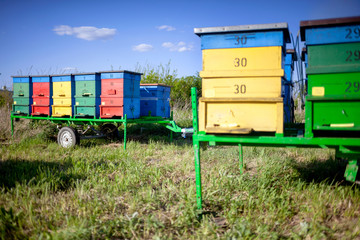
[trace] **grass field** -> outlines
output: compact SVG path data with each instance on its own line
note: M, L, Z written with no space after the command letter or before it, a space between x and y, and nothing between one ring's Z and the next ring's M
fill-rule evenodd
M210 147L202 151L202 162L204 211L201 215L196 211L194 157L191 139L176 137L174 143L169 143L167 133L160 128L148 126L130 126L127 151L123 150L123 141L85 140L77 147L70 149L63 149L53 140L54 128L46 123L25 123L21 128L19 122L15 139L8 139L8 130L1 130L3 139L0 143L0 239L214 239L360 239L360 187L344 181L343 176L346 162L334 159L333 150L244 147L245 172L241 175L238 170L238 147ZM178 119L184 125L192 123L190 119Z

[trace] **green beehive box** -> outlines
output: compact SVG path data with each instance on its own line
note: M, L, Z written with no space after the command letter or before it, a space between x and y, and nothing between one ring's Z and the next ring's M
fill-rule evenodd
M18 97L13 97L13 105L30 105L30 98Z
M29 98L33 96L30 96L30 88L29 83L18 83L14 82L13 85L13 96L16 97L20 97Z
M25 106L27 105L13 105L13 111L11 111L15 114L28 114L29 116L30 112L31 107L29 105Z
M342 73L322 74L308 75L308 87L309 95L307 98L308 102L307 107L311 106L312 112L312 123L308 122L312 127L313 130L331 130L352 131L356 131L360 130L360 72L355 72L353 73Z
M355 131L360 131L360 101L317 101L313 103L313 130L332 130Z
M75 112L75 116L92 116L92 117L96 116L97 112L96 114L96 107L92 106L94 107L86 106L75 106L74 111Z
M323 74L308 75L308 91L310 96L331 97L339 99L350 98L356 98L360 101L360 72L352 73L345 73Z
M360 72L360 42L355 43L335 44L312 46L307 46L308 58L308 66L306 70L307 75L308 74L337 73L354 72Z
M97 99L93 97L78 97L76 98L75 99L75 105L78 106L95 106L97 101L96 101Z
M76 81L75 84L76 85L75 90L75 97L96 97L96 81Z

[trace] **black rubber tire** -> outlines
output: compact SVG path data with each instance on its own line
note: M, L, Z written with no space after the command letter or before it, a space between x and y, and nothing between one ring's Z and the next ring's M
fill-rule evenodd
M80 143L80 139L78 134L76 130L74 128L70 127L65 127L61 128L57 136L57 141L59 145L65 148L73 147L74 146Z
M119 132L117 127L113 124L105 124L101 126L101 132L104 134L107 139L111 140L115 140L119 139Z

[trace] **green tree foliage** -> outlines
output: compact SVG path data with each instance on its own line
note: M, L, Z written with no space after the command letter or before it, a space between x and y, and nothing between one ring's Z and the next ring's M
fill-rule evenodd
M180 106L189 105L191 102L191 87L195 87L198 89L198 93L202 92L201 91L201 79L199 75L197 74L198 75L188 76L176 79L172 88L171 95L172 103L177 105Z
M5 90L0 90L0 107L7 106L7 107L11 107L12 101L12 92Z
M170 65L172 64L170 60L166 65L160 64L157 68L147 64L144 68L138 65L135 69L135 71L143 73L141 83L160 83L168 85L172 87L171 92L171 105L173 106L175 105L181 107L188 105L189 106L191 102L191 87L196 87L198 90L198 94L201 93L201 79L198 73L195 75L178 78L177 75L177 70L172 70Z
M4 104L5 106L5 101L4 97L0 95L0 106L1 108Z

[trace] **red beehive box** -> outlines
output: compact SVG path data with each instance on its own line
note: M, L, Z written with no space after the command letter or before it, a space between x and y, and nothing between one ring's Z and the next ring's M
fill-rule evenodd
M121 79L115 78L113 79L102 79L101 82L101 96L100 117L102 118L106 118L121 117L124 115L123 112L123 85L124 79Z
M124 79L102 79L101 84L101 89L102 89L101 93L101 97L112 97L110 98L118 97L123 98L123 92Z
M126 113L128 118L140 118L140 84L141 74L133 72L125 71L111 71L109 72L101 72L101 93L100 118L111 118L124 117Z
M33 94L32 99L33 97L32 111L32 115L46 115L50 116L51 114L51 110L50 105L52 105L52 101L51 97L52 93L51 88L51 78L48 76L34 76L33 79Z

